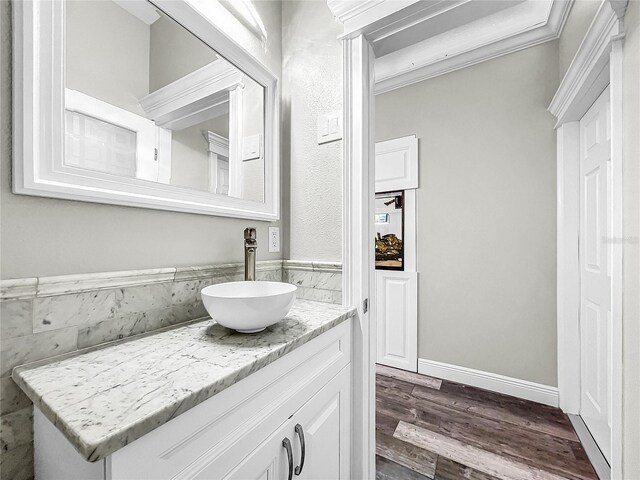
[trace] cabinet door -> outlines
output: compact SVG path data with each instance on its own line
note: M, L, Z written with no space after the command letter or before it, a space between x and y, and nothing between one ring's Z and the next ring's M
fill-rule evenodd
M245 457L243 461L226 476L221 475L219 462L214 462L209 466L200 471L193 479L210 480L223 478L227 480L279 480L286 479L288 474L288 457L282 442L287 436L293 443L293 429L289 420Z
M291 430L298 424L302 427L305 444L305 457L302 472L296 479L306 480L349 479L350 439L350 367L346 367L338 374L319 392L302 407L291 419ZM294 433L292 439L294 454L295 466L299 466L302 457L301 446L301 439L299 433Z
M417 272L381 270L376 270L376 282L377 356L376 363L413 372L417 372Z

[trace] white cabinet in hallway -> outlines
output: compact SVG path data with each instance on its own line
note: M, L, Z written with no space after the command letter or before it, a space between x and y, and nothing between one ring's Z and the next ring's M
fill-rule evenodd
M375 163L376 189L375 212L376 250L375 272L376 358L376 363L413 372L417 372L417 295L418 283L417 260L417 221L416 202L418 183L418 138L414 135L376 143Z
M394 271L388 270L376 270L376 315L378 320L377 325L377 363L414 372L417 372L417 272Z

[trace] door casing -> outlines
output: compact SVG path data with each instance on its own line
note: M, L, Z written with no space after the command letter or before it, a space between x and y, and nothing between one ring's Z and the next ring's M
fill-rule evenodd
M611 360L611 391L612 427L610 473L611 478L622 479L622 244L614 240L623 238L623 209L622 133L623 45L624 37L622 20L609 1L604 1L600 7L569 69L549 106L549 110L557 119L557 329L559 406L564 412L575 415L579 414L581 393L580 300L581 294L579 252L580 216L580 120L609 84L610 88L611 158L611 265L612 290L611 303L612 331L610 344Z

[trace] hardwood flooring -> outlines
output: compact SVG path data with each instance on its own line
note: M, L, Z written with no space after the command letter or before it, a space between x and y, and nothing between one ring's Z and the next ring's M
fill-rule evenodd
M597 476L588 459L566 415L556 408L459 384L378 365L376 379L376 480L497 480L597 480Z

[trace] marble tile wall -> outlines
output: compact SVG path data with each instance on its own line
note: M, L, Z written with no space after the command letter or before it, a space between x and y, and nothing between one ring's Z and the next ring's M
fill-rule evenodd
M219 265L173 268L138 271L8 280L0 281L0 449L0 480L20 480L33 478L33 407L30 401L9 377L14 366L39 360L158 329L206 316L206 312L199 297L199 290L210 284L242 280L244 267L240 264ZM341 263L286 261L257 262L257 276L259 280L285 281L297 285L299 298L339 304L342 300L342 284Z
M14 366L43 359L207 316L199 296L200 289L211 284L243 279L243 264L227 264L207 266L170 268L165 269L9 280L0 281L0 449L0 480L20 480L33 478L33 431L32 422L33 408L29 400L9 377ZM258 262L256 275L259 280L282 280L282 261Z
M337 263L306 261L283 260L283 267L282 280L298 286L297 297L312 300L339 304L342 303L342 268L341 263Z

